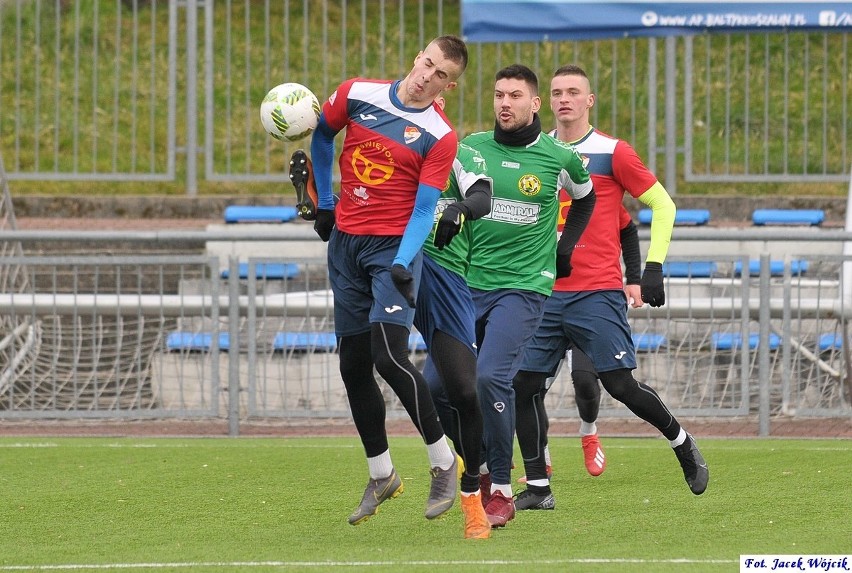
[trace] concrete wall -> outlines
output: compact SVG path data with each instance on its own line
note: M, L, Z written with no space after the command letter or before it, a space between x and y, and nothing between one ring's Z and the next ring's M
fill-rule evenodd
M165 196L121 197L86 196L67 197L25 196L13 197L13 203L16 217L110 218L141 219L149 218L202 219L222 219L225 208L229 205L295 205L295 198L290 194L251 196L183 197ZM756 196L751 197L678 195L674 197L677 207L684 209L708 209L711 213L711 224L750 224L753 211L760 208L823 209L826 214L826 226L842 226L845 220L846 197L802 197ZM634 216L645 205L628 197L624 203ZM289 187L281 190L290 191Z

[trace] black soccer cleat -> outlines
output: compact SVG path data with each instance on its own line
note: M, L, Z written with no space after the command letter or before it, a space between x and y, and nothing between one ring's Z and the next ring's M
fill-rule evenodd
M709 471L707 465L692 436L687 432L687 438L685 442L679 446L673 448L683 470L685 479L689 487L693 494L698 495L702 494L706 489L709 479Z
M516 495L514 499L515 510L551 510L555 509L555 499L548 487L545 493L538 493L528 489Z
M297 213L303 220L312 221L316 219L318 204L318 197L314 180L311 160L303 149L297 149L291 157L289 177L295 189L297 198Z

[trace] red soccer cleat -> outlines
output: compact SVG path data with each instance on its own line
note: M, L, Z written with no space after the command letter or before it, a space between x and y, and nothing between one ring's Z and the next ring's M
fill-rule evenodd
M515 508L513 498L507 498L501 491L496 491L491 496L491 498L485 508L485 512L492 528L497 528L505 526L508 521L512 520L515 516Z
M581 438L585 464L588 473L593 476L599 476L604 472L606 465L605 455L603 451L597 434L591 434Z

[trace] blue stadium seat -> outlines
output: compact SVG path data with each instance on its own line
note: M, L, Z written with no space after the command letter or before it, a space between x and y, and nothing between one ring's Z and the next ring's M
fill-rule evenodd
M278 351L303 351L326 352L335 352L337 348L337 340L334 332L277 332L273 339L273 350Z
M413 352L425 352L427 349L425 341L421 333L416 331L411 331L409 338L409 350Z
M191 332L177 331L169 334L166 341L167 350L172 351L184 351L205 352L211 349L213 341L213 333L195 333ZM218 342L219 350L229 350L230 346L229 333L221 332L218 335Z
M663 272L664 276L675 277L705 278L714 276L717 272L717 263L710 261L684 261L682 262L669 262L663 263Z
M667 339L665 335L654 333L633 333L632 336L633 341L636 351L643 352L641 351L650 352L656 351L667 344Z
M713 333L711 336L711 345L718 350L725 350L740 349L742 346L742 334L738 332L736 333ZM770 350L777 349L781 343L780 337L770 332L769 339ZM749 348L754 349L758 347L759 343L759 333L750 333L748 339Z
M835 333L827 333L820 336L818 340L818 347L821 352L834 349L841 349L843 342L843 336Z
M824 210L791 209L758 209L753 212L752 220L754 225L787 225L818 226L825 220Z
M790 267L792 276L799 276L805 273L808 268L808 262L804 260L790 260ZM773 276L783 276L784 272L784 260L772 260L770 263L770 274ZM760 259L751 259L749 262L749 275L759 275L760 271ZM736 261L734 267L734 274L737 276L741 275L743 267L742 261Z
M300 273L299 266L294 263L257 263L255 266L255 278L267 279L272 280L276 279L281 280L296 278ZM239 263L239 278L244 279L248 278L249 270L249 263ZM230 276L229 269L224 269L221 273L221 278L226 279Z
M273 337L273 350L316 351L335 352L337 348L337 340L334 332L279 332ZM417 352L427 351L425 341L419 332L414 331L410 333L408 347L410 351Z
M674 225L702 225L707 224L710 220L710 211L705 209L679 209L676 213ZM643 225L650 225L652 221L652 209L641 209L638 214L639 223Z
M232 205L225 208L224 216L225 222L229 224L238 223L281 223L291 221L297 217L297 211L295 207L289 206L244 206Z

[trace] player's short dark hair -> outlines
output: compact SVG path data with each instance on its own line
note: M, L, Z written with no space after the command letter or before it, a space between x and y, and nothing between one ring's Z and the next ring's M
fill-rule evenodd
M451 61L460 64L461 68L460 72L464 71L468 63L468 51L465 43L460 37L453 35L446 35L435 38L433 41L441 50L444 56Z
M561 76L574 75L583 77L589 79L584 69L577 65L573 64L567 64L560 67L555 71L553 75L554 77Z
M503 68L496 73L495 80L506 79L519 79L527 83L530 86L533 97L538 95L538 79L536 74L531 69L524 65L520 64L513 64Z

